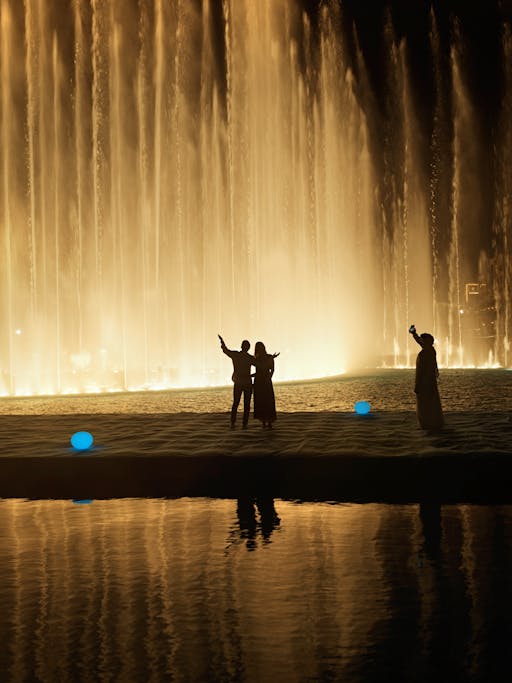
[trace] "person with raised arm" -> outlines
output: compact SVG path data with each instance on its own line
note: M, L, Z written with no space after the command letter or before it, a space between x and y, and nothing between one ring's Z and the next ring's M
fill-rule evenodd
M243 429L247 429L250 412L251 397L253 388L252 384L251 367L255 363L255 359L253 355L249 354L250 344L249 340L243 340L241 344L241 350L239 351L228 349L221 335L218 335L223 353L230 357L233 363L233 372L232 376L233 386L233 401L231 411L231 429L235 429L238 408L242 394L244 398L243 421L242 425Z
M417 357L414 393L416 393L417 409L418 420L421 428L434 431L443 428L444 420L437 382L439 375L433 336L428 333L417 334L415 326L411 325L408 331L422 348Z

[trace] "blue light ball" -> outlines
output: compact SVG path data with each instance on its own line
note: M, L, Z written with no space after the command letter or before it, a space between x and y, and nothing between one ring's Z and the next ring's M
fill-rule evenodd
M72 445L75 449L80 451L87 450L92 446L94 440L92 434L86 431L80 431L73 434L70 440Z
M90 504L94 501L91 499L74 499L71 501L75 504L82 505Z
M365 415L369 413L371 409L370 403L366 401L359 401L355 403L354 408L355 412L359 415Z

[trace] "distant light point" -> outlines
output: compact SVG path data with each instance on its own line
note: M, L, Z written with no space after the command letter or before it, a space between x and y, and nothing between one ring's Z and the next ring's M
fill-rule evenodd
M355 403L354 408L355 412L360 415L365 415L369 413L371 409L370 403L366 401L359 401Z

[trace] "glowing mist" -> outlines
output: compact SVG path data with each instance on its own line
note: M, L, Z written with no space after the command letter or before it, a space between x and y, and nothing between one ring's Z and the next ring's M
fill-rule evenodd
M471 269L464 266L464 228L458 216L470 214L464 154L470 121L464 112L465 92L455 45L452 62L454 111L439 105L431 142L431 177L422 165L417 117L411 92L407 45L394 37L391 19L383 26L387 56L387 126L381 141L376 133L378 117L360 50L351 55L344 39L340 3L323 4L314 20L293 0L206 0L72 1L67 14L55 2L1 0L0 231L4 256L0 266L0 394L56 393L219 384L229 381L229 364L217 348L218 331L236 349L242 339L263 340L270 351L281 351L275 379L323 376L362 366L411 363L414 354L406 330L411 321L434 332L447 350L447 363L463 362L457 307ZM495 359L508 363L510 330L510 214L505 200L497 203L495 232L500 276L491 282L499 307L496 338L491 344ZM443 133L455 152L448 158L452 237L448 275L442 276L440 199L444 188L438 173ZM505 150L510 150L510 117L502 116L503 143L501 191L504 198L511 178ZM472 359L470 342L463 345L467 358ZM503 109L510 110L510 84ZM442 117L454 122L448 133ZM437 50L433 23L432 54ZM510 54L509 33L503 51Z

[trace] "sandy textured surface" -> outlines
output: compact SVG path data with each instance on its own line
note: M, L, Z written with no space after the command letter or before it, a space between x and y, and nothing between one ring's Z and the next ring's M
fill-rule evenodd
M356 401L365 400L370 402L374 413L415 410L414 370L388 370L374 371L321 380L279 384L279 370L277 366L275 388L277 413L306 412L352 412ZM36 415L87 414L156 414L186 412L205 413L221 413L230 410L232 390L231 386L205 389L135 392L92 395L18 398L0 398L0 414ZM512 371L502 370L441 370L439 384L444 412L475 412L512 411Z
M264 430L252 418L248 430L229 428L230 389L97 396L2 400L0 406L0 497L100 497L200 495L238 497L241 493L293 498L320 497L339 500L423 500L427 495L449 500L507 500L512 497L512 373L504 371L443 372L440 385L447 426L437 435L419 429L414 411L413 372L395 371L316 382L276 386L278 418L272 431ZM90 430L96 440L93 449L79 454L69 444L70 435L79 430ZM372 414L365 416L355 415L352 404L362 399L372 402Z
M510 413L499 411L486 413L464 412L446 413L446 430L438 434L429 434L418 428L414 412L382 412L367 416L359 416L353 413L318 412L281 413L272 431L264 430L253 420L248 430L230 430L228 415L216 413L180 413L156 415L122 415L0 416L1 457L68 457L74 453L68 441L73 431L88 430L95 436L95 444L88 457L98 457L126 455L157 456L223 455L249 457L257 455L283 456L297 454L315 457L348 455L399 456L411 455L424 456L446 453L512 453L512 423Z
M440 388L447 427L441 434L431 435L419 429L414 411L413 370L375 372L313 382L275 385L278 419L272 432L262 430L260 424L252 419L248 430L242 432L240 423L235 431L229 430L230 387L190 391L0 400L0 455L5 456L66 456L70 454L69 438L74 431L89 430L95 437L94 455L172 455L217 454L243 456L259 454L308 454L316 456L346 454L386 456L476 452L509 453L512 447L512 371L441 371ZM373 412L368 416L357 416L352 409L357 400L370 400Z

